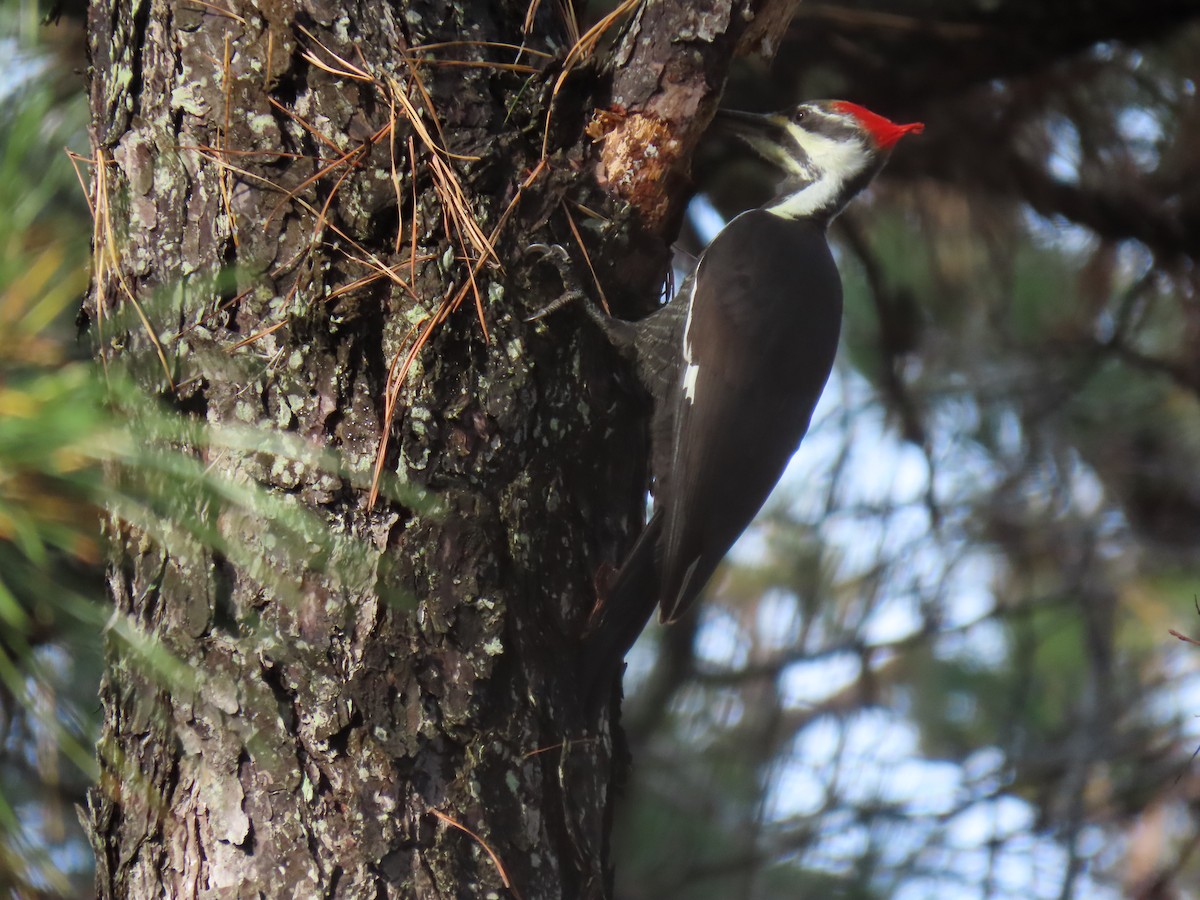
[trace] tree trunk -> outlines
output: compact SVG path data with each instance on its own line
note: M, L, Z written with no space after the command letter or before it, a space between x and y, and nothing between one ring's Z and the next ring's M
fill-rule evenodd
M523 320L571 287L596 292L578 240L583 240L607 297L627 316L652 308L686 195L686 162L715 105L733 51L779 31L790 3L653 4L631 11L606 67L567 53L576 37L565 2L356 2L95 3L90 11L96 273L89 305L99 357L187 416L214 429L258 428L262 447L238 451L202 438L176 447L234 485L261 486L272 502L239 508L176 484L156 512L204 541L115 517L110 586L124 639L110 641L100 756L104 775L88 803L100 896L577 897L609 896L608 828L623 755L610 710L583 711L572 676L576 641L596 598L596 574L616 561L641 522L645 482L641 401L623 390L613 355L583 317L568 311L532 325ZM279 433L340 453L345 467L318 466L276 451ZM575 261L568 282L527 245L563 243ZM403 487L372 498L376 459ZM279 521L314 513L325 536Z

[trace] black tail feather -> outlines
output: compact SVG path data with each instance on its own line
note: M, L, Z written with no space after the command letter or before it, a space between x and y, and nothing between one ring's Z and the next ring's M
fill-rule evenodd
M659 539L662 528L662 512L656 512L643 530L592 617L582 641L579 681L582 695L592 710L603 703L621 674L624 658L653 613L659 598Z

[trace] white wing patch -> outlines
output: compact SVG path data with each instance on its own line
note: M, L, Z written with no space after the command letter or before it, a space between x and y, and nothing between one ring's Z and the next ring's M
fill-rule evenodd
M683 358L686 364L682 385L685 400L690 403L694 403L696 392L696 385L699 372L699 363L693 362L690 334L696 295L696 290L700 277L700 268L703 263L703 255L692 278L691 292L688 301L688 306L683 335Z
M694 402L696 393L696 386L700 368L698 364L687 364L684 375L683 382L684 397L690 403Z

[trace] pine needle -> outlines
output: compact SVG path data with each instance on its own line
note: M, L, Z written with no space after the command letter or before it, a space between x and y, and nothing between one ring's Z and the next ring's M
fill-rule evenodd
M611 311L604 291L590 258L589 254L569 209L564 199L561 204L570 229L575 240L579 246L592 277L603 309L606 314L611 316Z
M598 43L612 25L638 5L643 0L623 0L618 6L597 22L573 44L564 61L562 69L554 85L547 114L541 154L543 159L547 156L550 127L553 109L553 99L558 93L575 66L590 56Z
M94 166L94 201L90 205L93 210L93 252L98 332L102 343L105 302L105 286L110 276L114 278L137 315L145 332L156 352L171 390L175 391L176 387L164 349L146 313L125 278L117 248L116 237L113 230L108 199L107 171L111 161L106 159L103 150L98 150ZM107 369L107 354L102 350L101 355Z

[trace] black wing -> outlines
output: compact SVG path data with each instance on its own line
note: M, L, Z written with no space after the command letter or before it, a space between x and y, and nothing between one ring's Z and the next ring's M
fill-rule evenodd
M733 220L706 250L697 272L668 306L633 326L626 345L635 347L639 378L654 399L652 468L656 510L620 568L589 625L580 662L582 684L591 704L597 702L657 603L666 622L677 618L694 601L733 542L758 511L806 431L811 414L833 364L841 321L841 284L820 226L788 221L754 210ZM685 331L691 343L692 374L687 369Z
M685 333L685 366L670 414L671 456L655 474L660 484L655 501L663 516L659 592L662 621L673 621L695 600L725 554L761 507L802 438L833 364L841 321L841 284L822 229L809 223L790 222L758 210L736 218L711 244L701 260Z

